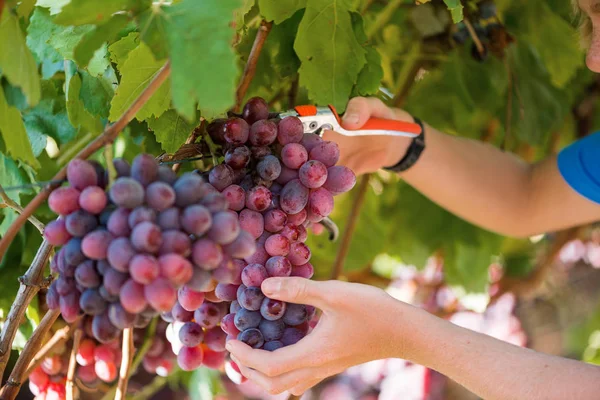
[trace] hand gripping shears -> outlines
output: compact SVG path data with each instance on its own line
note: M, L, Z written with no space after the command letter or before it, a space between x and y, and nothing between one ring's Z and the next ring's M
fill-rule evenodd
M327 107L319 107L312 105L299 105L293 109L285 112L279 113L279 117L283 118L287 116L296 116L302 121L305 133L315 133L321 135L324 130L332 130L340 134L348 136L370 136L381 135L409 137L413 138L422 134L422 129L420 125L416 123L401 121L378 118L370 118L360 129L354 130L348 130L341 127L341 120L335 108L331 105Z

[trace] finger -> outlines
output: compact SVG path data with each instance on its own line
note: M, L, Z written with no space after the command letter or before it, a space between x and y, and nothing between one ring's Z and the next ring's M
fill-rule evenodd
M294 371L275 377L269 377L262 373L244 366L240 366L240 369L243 375L253 382L260 386L269 393L274 395L279 394L294 387L311 387L309 386L315 379L315 370L311 368L306 368Z
M358 129L362 127L369 118L373 117L390 119L394 119L395 115L393 110L382 102L379 98L375 98L355 97L350 100L348 104L345 112L342 118L342 125L348 129Z
M323 379L314 379L305 383L301 383L297 385L290 389L288 389L291 394L298 397L301 397L306 391L320 383Z
M317 346L313 344L309 335L294 345L284 347L271 352L254 349L242 342L235 340L231 340L227 342L226 347L229 352L245 366L258 371L270 377L278 376L293 370L320 365L324 360L324 352L320 352L320 356L314 353ZM308 358L307 354L314 354Z
M324 282L314 281L299 277L288 277L282 278L279 277L275 278L269 278L263 281L261 288L264 294L268 297L283 301L300 304L307 304L322 309L328 308L329 299L331 294L331 288L328 282Z

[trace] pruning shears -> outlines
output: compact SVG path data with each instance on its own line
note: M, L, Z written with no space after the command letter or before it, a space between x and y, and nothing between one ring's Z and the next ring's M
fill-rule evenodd
M315 133L321 135L324 130L332 130L340 134L348 136L370 136L381 135L409 137L413 138L422 134L422 129L420 125L416 123L378 118L370 118L360 129L354 130L348 130L341 127L341 119L334 107L330 105L327 107L319 107L312 105L300 105L291 110L279 113L280 119L289 116L296 116L302 121L305 133Z

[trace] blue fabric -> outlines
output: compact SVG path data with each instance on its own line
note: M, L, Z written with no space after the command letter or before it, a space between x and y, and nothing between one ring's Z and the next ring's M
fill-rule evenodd
M596 132L581 139L571 144L562 150L558 156L558 167L561 174L566 181L576 192L590 200L600 203L600 132Z

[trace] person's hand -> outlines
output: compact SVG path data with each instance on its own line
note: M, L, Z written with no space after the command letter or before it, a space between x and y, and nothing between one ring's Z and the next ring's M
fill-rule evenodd
M352 169L358 175L374 172L384 167L395 165L404 155L410 143L410 139L405 137L377 136L347 137L332 131L325 131L323 136L324 140L335 141L340 147L340 159L338 163ZM342 127L351 130L358 129L364 125L369 118L373 117L413 122L413 118L405 111L389 107L377 98L356 97L350 100L342 118Z
M268 297L293 303L312 305L321 310L323 314L314 330L296 344L278 349L273 352L251 348L241 341L233 340L228 341L226 346L243 375L272 394L278 394L287 390L298 396L325 378L341 372L351 366L378 359L403 356L403 345L409 329L407 314L414 312L415 308L394 299L382 290L366 285L336 281L313 281L303 278L291 277L289 278L269 278L262 283L262 290Z

